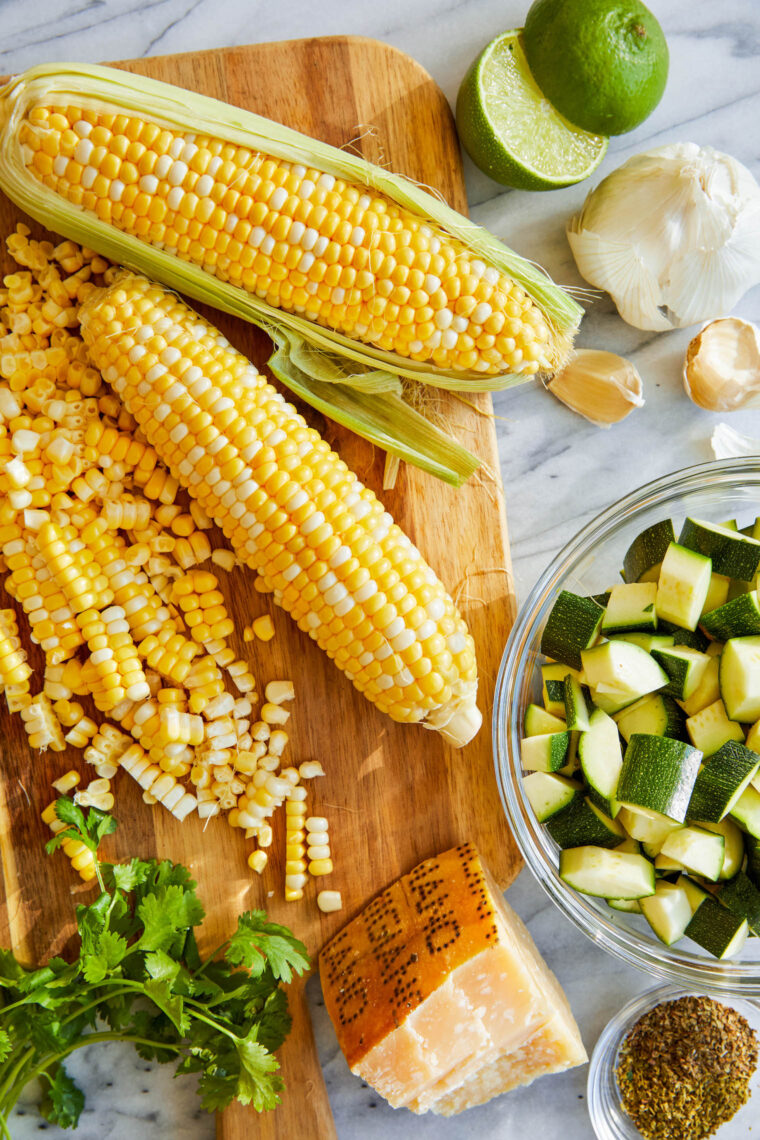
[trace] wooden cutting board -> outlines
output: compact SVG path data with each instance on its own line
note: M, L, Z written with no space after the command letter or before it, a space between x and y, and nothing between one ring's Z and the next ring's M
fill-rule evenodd
M490 719L496 673L514 612L505 515L490 397L475 395L467 402L437 391L434 395L462 441L484 459L484 471L459 492L403 464L395 490L382 494L383 457L365 442L306 409L305 413L388 508L458 600L477 645L483 729L464 751L451 750L436 733L392 723L359 695L312 642L253 588L253 574L245 570L219 576L238 629L269 608L278 634L268 645L232 642L251 662L261 690L268 679L293 678L297 696L288 728L292 761L319 758L328 775L310 786L309 812L328 816L336 872L318 885L341 890L345 909L325 916L316 907L316 883L310 883L302 903L283 902L284 823L278 819L269 864L260 879L245 865L250 843L219 819L205 826L194 816L180 826L166 811L143 804L138 787L123 773L115 784L118 831L107 850L115 857L160 855L190 865L208 912L204 930L207 946L219 944L241 910L261 906L305 940L312 954L376 893L419 861L467 838L474 841L505 888L521 866L517 849L504 820L493 772ZM459 151L451 112L440 90L417 62L383 43L357 37L333 37L257 45L125 62L119 66L217 97L280 121L337 146L353 145L365 156L428 185L461 211L467 210ZM65 949L72 932L72 892L84 892L64 857L43 854L48 832L38 813L51 798L50 781L73 765L90 778L80 752L31 754L19 716L12 716L0 711L0 851L4 881L1 940L31 961ZM219 1137L236 1140L252 1133L262 1140L326 1140L335 1135L301 984L290 988L294 1027L281 1056L287 1088L282 1107L260 1119L239 1107L220 1116ZM263 367L270 350L268 339L250 326L213 314L235 345ZM9 233L22 215L0 196L0 234Z

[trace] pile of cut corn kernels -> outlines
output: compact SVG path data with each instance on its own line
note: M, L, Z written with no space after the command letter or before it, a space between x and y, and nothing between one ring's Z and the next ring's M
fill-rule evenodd
M255 679L227 642L235 630L209 562L224 573L239 565L230 549L212 549L207 532L213 523L182 491L89 359L79 334L79 307L92 289L109 281L108 262L71 242L36 242L21 225L6 243L20 270L5 277L0 298L0 547L5 589L27 616L30 638L44 652L45 668L39 691L22 645L14 609L0 610L0 680L10 711L21 713L31 748L63 751L68 744L81 749L95 776L85 787L73 769L54 782L58 793L73 791L77 803L110 811L115 803L110 783L122 768L141 785L146 803L159 803L181 821L194 811L204 820L221 813L256 844L247 862L259 874L266 867L273 812L284 805L287 817L285 898L302 899L309 873L317 879L332 872L327 819L306 816L307 781L324 773L318 760L283 767L293 686L289 679L268 682L260 708ZM73 840L64 849L84 880L94 876L92 856ZM263 613L243 629L244 642L274 637L272 618ZM321 910L340 908L339 892L325 890L317 896ZM62 828L51 803L42 816L54 832ZM93 704L92 717L77 697Z

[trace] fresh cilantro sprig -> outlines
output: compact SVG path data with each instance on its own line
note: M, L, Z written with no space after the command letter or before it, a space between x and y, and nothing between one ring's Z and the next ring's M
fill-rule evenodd
M277 1106L283 1086L274 1053L284 1040L291 1025L283 984L309 967L305 948L286 927L268 922L264 910L242 913L230 938L207 958L200 955L194 931L205 915L187 867L166 861L133 859L121 865L98 861L99 842L117 828L115 819L93 808L86 812L64 796L56 802L56 815L68 826L46 844L51 853L66 839L77 839L94 853L99 894L93 903L75 908L80 944L78 959L70 964L57 956L38 969L24 968L9 950L0 950L0 1135L10 1140L7 1119L27 1082L40 1077L44 1087L41 1114L62 1128L76 1128L85 1098L65 1069L65 1059L77 1049L100 1042L131 1041L144 1059L175 1063L177 1073L198 1073L202 1106L211 1112L225 1108L234 1098L261 1111Z

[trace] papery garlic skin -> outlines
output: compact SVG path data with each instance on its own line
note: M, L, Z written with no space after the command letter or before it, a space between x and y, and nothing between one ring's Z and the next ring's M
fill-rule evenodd
M700 407L710 411L730 412L760 404L760 331L753 323L737 318L725 318L708 323L688 345L683 372L684 387L691 400Z
M588 283L610 293L623 319L635 327L659 332L725 315L760 278L760 188L748 169L730 156L691 142L660 147L633 157L605 178L588 196L580 212L569 220L567 234L579 271Z
M723 459L756 455L760 455L760 439L755 439L738 432L727 424L721 423L715 427L711 437L711 446L716 459Z
M626 417L633 409L644 405L643 386L639 373L631 362L609 351L586 349L579 349L574 352L568 364L545 383L548 390L564 404L594 424L606 428Z

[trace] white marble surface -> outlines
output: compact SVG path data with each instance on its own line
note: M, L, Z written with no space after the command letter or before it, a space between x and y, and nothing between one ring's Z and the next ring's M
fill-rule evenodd
M526 386L496 397L502 474L507 490L511 544L519 596L524 598L540 571L582 524L621 495L652 478L709 457L709 437L716 418L697 409L683 396L680 365L692 329L657 336L624 326L607 297L590 306L579 343L623 352L635 361L645 382L647 406L610 432L602 432L574 416L536 386ZM420 59L452 100L464 70L486 41L503 29L521 24L529 0L302 0L263 3L246 0L100 0L2 0L0 71L15 71L44 60L121 58L307 35L353 33L381 38ZM760 176L760 6L753 0L649 0L665 29L671 50L670 82L662 102L650 119L632 134L613 140L601 170L603 174L640 149L690 139L732 152ZM458 1140L478 1136L481 1140L529 1133L549 1139L586 1140L592 1135L585 1108L585 1068L550 1079L448 1121L392 1111L347 1070L323 1008L317 982L309 987L318 1042L340 1140ZM130 1050L112 1047L81 1053L71 1070L87 1091L88 1105L78 1133L85 1140L211 1140L214 1122L198 1110L190 1081L173 1082L165 1069L153 1070ZM526 871L508 894L565 987L590 1050L605 1022L627 998L648 984L648 978L604 955L563 920ZM523 253L541 263L563 284L580 284L564 235L564 221L583 202L587 185L543 195L506 192L467 165L471 214ZM64 1134L40 1121L31 1107L12 1124L15 1140ZM760 412L735 414L733 425L760 436ZM748 318L760 318L760 289L746 296L737 311Z

